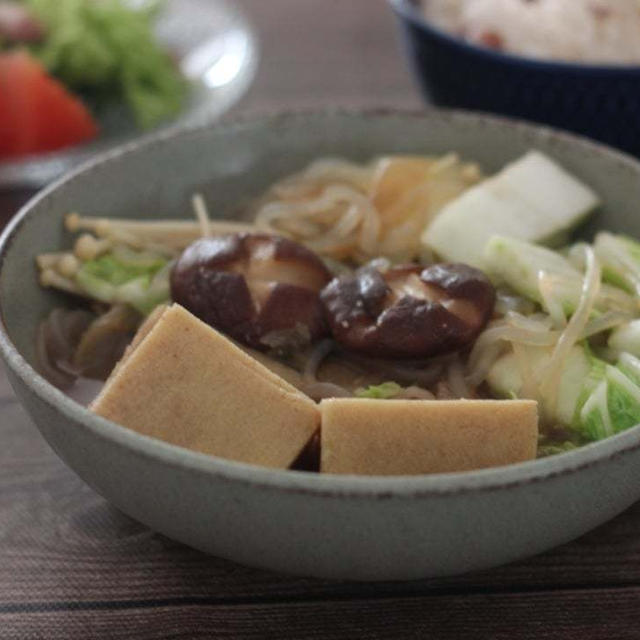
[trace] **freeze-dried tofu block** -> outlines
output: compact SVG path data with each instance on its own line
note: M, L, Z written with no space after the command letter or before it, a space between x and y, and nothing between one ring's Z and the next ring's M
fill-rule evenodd
M321 471L328 473L383 475L421 474L463 471L510 464L535 458L538 435L537 403L526 400L455 400L449 401L356 399L325 399L321 403Z
M176 304L158 313L141 328L142 336L136 339L91 407L95 413L141 433L190 449L238 461L279 468L289 468L319 426L319 411L314 402L219 333Z

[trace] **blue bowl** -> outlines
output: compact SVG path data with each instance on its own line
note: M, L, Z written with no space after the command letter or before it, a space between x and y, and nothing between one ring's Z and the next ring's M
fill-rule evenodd
M459 38L447 34L429 24L422 16L414 0L389 0L400 24L404 45L414 73L426 98L437 105L498 113L545 124L579 133L625 150L640 156L640 66L604 66L535 60L499 52L470 44Z

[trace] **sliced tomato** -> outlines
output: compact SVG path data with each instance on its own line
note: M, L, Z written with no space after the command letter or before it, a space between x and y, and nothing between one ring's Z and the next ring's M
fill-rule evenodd
M71 94L57 81L49 77L45 77L45 81L39 83L37 95L36 124L38 135L38 150L53 150L87 141L95 137L97 133L97 125L88 110L80 100Z
M6 86L4 68L4 56L0 56L0 157L8 155L13 147L13 127L10 118L8 98L8 87Z
M71 94L56 80L47 74L38 61L25 52L15 51L0 56L0 156L9 157L54 150L81 143L96 136L98 128L89 112L80 100Z
M0 83L3 95L2 99L5 104L4 110L7 115L4 127L7 133L7 140L5 150L6 155L14 156L28 153L36 147L35 108L35 93L36 83L39 75L37 66L25 52L7 53L0 57Z

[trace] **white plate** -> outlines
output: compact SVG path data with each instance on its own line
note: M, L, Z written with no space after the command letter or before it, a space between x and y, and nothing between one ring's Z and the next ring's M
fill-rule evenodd
M258 56L256 40L253 31L241 11L225 0L169 0L156 22L157 39L178 57L181 70L190 83L191 89L185 108L178 117L162 126L163 128L215 119L231 108L248 88L255 74ZM66 171L95 154L134 138L149 134L138 130L123 108L112 108L100 117L102 134L96 141L82 146L56 152L31 156L23 160L4 163L0 162L0 190L19 188L38 188L58 177ZM131 4L144 4L144 0L131 0Z

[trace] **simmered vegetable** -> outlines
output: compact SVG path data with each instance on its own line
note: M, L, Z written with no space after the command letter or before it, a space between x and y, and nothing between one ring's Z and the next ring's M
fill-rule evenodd
M298 347L306 345L326 334L326 325L318 296L319 290L330 280L330 273L319 258L305 247L285 238L264 234L235 234L214 238L204 238L195 242L184 251L173 269L171 277L171 297L210 325L229 334L246 345L261 349Z
M594 245L596 254L603 264L603 276L605 280L628 291L633 294L640 295L640 243L628 237L604 232L596 234Z
M145 253L137 253L122 247L81 264L75 275L75 282L83 292L101 302L114 303L126 303L145 315L169 299L169 272L170 266L166 259L161 256Z
M375 399L387 399L395 397L401 392L402 388L400 385L394 382L386 382L379 385L371 385L366 388L363 388L356 391L356 397Z
M600 203L594 192L576 179L548 157L537 151L533 151L506 167L500 173L472 188L446 206L424 233L423 242L445 260L461 261L482 268L484 246L492 235L499 234L532 242L557 245L567 238L567 234Z
M621 353L625 352L634 356L640 358L640 320L636 319L620 325L613 330L610 335L608 341L608 346L616 352Z
M255 218L256 225L262 230L283 235L304 244L323 257L364 263L379 256L387 256L397 263L412 260L421 255L420 236L425 226L437 216L442 207L481 179L477 164L461 162L455 153L439 157L396 155L377 158L364 165L337 159L326 159L313 162L301 172L288 177L272 187L259 204Z
M495 298L494 289L484 274L477 270L462 264L437 264L426 268L410 265L393 267L383 272L370 266L361 268L354 275L344 275L334 279L322 292L321 297L335 339L348 349L372 355L389 358L422 358L455 351L469 345L485 326L492 312Z
M580 299L583 282L583 274L562 254L547 248L512 238L493 236L485 246L484 259L487 272L499 282L503 282L521 295L539 303L547 313L553 316L561 314L569 316L575 311ZM617 310L631 312L639 308L638 301L619 288L600 283L595 305L600 310Z
M606 365L604 377L588 398L580 411L579 422L584 435L591 440L598 440L612 435L640 423L640 388L618 368L614 366Z
M242 345L243 352L317 402L346 398L344 406L365 407L375 417L378 405L391 416L418 401L429 401L429 416L484 413L482 400L514 401L529 425L521 439L530 457L538 438L532 426L540 419L539 455L553 455L628 429L640 421L640 245L627 237L601 232L592 244L580 241L556 251L538 242L557 240L598 202L592 192L543 155L533 152L451 203L464 187L480 178L477 170L454 157L385 156L363 166L340 160L324 160L278 183L252 209L255 223L210 220L202 196L194 196L195 223L182 220L135 220L66 216L67 231L81 234L72 252L39 256L42 283L99 302L99 316L82 339L72 366L83 360L82 370L100 370L92 356L102 348L105 332L119 330L166 301L178 303L170 315L191 313L220 332ZM449 231L436 237L452 244L432 246L436 253L419 252L417 228L437 227L442 219ZM438 254L462 257L463 262L437 262ZM395 441L399 436L394 424L383 429ZM371 438L368 422L359 420L365 438ZM161 309L146 320L140 340L145 340L146 329ZM451 209L460 224L451 226ZM484 272L466 262L483 264Z
M583 345L576 345L571 350L564 363L557 391L553 389L553 394L541 390L541 384L552 356L552 349L548 347L539 347L523 346L517 356L512 350L496 361L487 376L487 381L494 393L498 396L508 398L513 397L537 399L547 413L547 418L552 424L568 426L573 424L582 394L585 381L588 377L592 367L590 356Z

